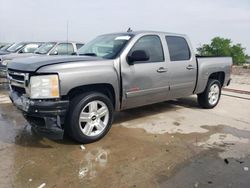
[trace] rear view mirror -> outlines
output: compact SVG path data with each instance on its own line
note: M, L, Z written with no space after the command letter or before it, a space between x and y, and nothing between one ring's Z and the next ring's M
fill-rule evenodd
M141 50L135 50L137 51L133 51L130 56L129 54L128 57L128 62L129 64L133 64L133 62L140 61L148 61L149 59L149 55L145 52L147 51Z

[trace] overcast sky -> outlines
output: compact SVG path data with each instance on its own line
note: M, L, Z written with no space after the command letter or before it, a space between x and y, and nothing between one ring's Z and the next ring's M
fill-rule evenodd
M97 35L111 32L126 31L129 26L134 30L156 30L187 34L191 39L192 43L195 48L204 43L208 43L212 37L219 36L229 38L235 43L240 43L247 48L247 53L250 54L250 0L154 0L125 0L121 1L117 0L0 0L0 41L6 42L11 41L20 41L33 40L37 41L66 40L67 36L67 20L69 24L69 40L77 40L87 42Z

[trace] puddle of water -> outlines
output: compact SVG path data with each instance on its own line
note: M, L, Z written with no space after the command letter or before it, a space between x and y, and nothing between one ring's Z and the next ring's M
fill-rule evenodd
M249 148L250 141L248 138L244 138L235 136L231 134L221 133L214 133L216 134L212 134L207 141L197 143L197 146L200 146L206 149L214 148L222 150L218 155L222 158L234 158L239 159L244 158L250 155L250 146Z
M158 188L175 187L181 187L187 188L185 187L200 188L218 188L216 187L225 188L233 188L238 187L243 188L248 188L250 184L249 171L245 171L245 165L249 167L250 163L250 157L243 159L244 163L240 163L236 160L232 159L228 159L229 163L225 165L225 163L222 159L218 158L216 152L212 151L208 151L199 156L194 158L186 164L182 165L178 168L177 172L172 175L171 177L167 177L163 179L158 180L159 184Z
M79 174L78 172L79 179L88 178L86 179L91 179L95 178L98 174L99 168L101 168L105 167L108 161L108 155L109 151L101 148L97 148L93 150L88 152L85 156L85 159L81 161L79 169Z
M221 130L225 133L231 134L238 137L246 138L250 139L250 131L246 130L242 130L235 128L227 126L223 126L223 130Z

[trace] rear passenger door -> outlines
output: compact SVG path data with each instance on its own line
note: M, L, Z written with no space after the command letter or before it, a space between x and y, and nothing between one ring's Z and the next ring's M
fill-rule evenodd
M193 94L196 82L197 66L195 57L193 57L191 53L191 48L190 50L189 45L185 38L180 36L166 36L165 38L167 43L170 60L168 64L169 69L170 85L170 98L177 98L190 95Z
M145 35L138 39L126 55L127 57L135 51L142 50L146 52L149 56L149 60L145 61L135 62L129 65L127 58L122 59L121 68L122 80L123 96L122 107L123 109L150 104L158 102L163 101L167 98L169 90L168 76L167 71L167 63L166 65L163 49L161 40L158 35Z

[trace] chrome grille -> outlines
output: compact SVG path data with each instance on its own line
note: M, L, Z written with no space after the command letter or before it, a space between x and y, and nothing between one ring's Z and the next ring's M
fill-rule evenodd
M8 70L8 74L7 75L9 82L10 89L15 91L19 93L20 95L28 93L28 82L29 74L27 73L18 72L13 70Z

